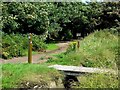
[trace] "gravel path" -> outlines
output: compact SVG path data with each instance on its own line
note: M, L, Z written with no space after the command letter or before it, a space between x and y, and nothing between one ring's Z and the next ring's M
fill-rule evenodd
M42 63L47 61L47 59L45 60L41 60L39 59L46 56L49 57L51 53L52 54L58 54L66 51L66 50L68 46L68 43L70 42L65 42L63 43L59 43L55 44L60 47L59 48L55 50L51 51L47 51L44 53L37 54L32 56L32 62L35 63ZM26 56L22 57L17 57L19 58L16 57L11 59L5 60L0 58L0 63L4 64L9 63L27 63L28 61L28 57Z

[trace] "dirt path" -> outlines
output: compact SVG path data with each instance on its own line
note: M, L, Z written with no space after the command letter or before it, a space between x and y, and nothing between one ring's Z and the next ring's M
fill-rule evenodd
M55 50L51 51L48 51L44 53L37 54L32 56L32 62L35 63L42 63L47 61L47 59L45 60L40 60L40 58L45 57L49 57L51 53L52 54L58 54L66 51L66 50L68 46L68 43L70 42L66 42L64 43L59 43L55 44L60 47L59 48ZM0 63L4 64L9 63L27 63L28 61L28 57L26 56L24 57L18 57L17 59L17 57L10 59L6 60L2 59L0 59Z

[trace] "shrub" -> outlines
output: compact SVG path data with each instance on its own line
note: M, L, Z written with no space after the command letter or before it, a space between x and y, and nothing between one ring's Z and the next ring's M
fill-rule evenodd
M24 56L25 55L24 51L27 47L28 46L27 43L25 45L26 39L27 41L26 37L23 36L19 34L10 34L10 35L3 33L2 38L2 57L6 59L8 58L20 56Z
M33 50L35 51L39 51L47 48L46 44L44 43L41 36L37 35L33 35L32 41L33 43Z
M27 55L26 50L27 52L28 46L28 35L26 34L11 34L9 35L5 33L2 33L2 53L1 54L2 58L6 59L14 57L23 56ZM43 42L40 36L34 35L33 36L32 40L33 42L33 50L35 51L41 49L45 49L46 47L45 43Z

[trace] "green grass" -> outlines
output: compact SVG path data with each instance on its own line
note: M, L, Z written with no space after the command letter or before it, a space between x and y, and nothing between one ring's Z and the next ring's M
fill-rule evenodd
M0 63L0 90L2 89L2 65Z
M32 51L32 55L38 54L38 52L36 51ZM25 50L26 56L28 56L28 50Z
M55 50L59 48L55 43L51 43L47 44L47 50Z
M3 75L2 80L2 88L14 88L18 87L19 84L23 81L28 81L26 80L31 81L36 81L37 83L37 80L41 80L47 82L49 82L50 78L53 77L59 76L59 74L56 70L48 68L46 67L48 66L37 64L3 64L2 67L2 77Z
M84 74L86 75L82 75L79 77L78 78L80 81L80 86L77 88L118 88L119 81L118 80L118 76L113 75L109 74L90 74L92 75L88 74Z
M55 43L50 43L45 45L47 46L46 50L55 50L59 48ZM38 54L38 52L36 51L32 51L32 55ZM25 50L25 55L28 56L28 50Z
M55 56L59 59L52 59L48 60L47 64L54 64L71 65L79 66L82 65L88 67L94 67L111 68L116 69L117 65L116 66L116 61L118 46L118 36L116 36L107 31L97 31L93 33L88 36L81 41L80 42L80 49L75 52L76 51L71 52L67 54L63 54Z

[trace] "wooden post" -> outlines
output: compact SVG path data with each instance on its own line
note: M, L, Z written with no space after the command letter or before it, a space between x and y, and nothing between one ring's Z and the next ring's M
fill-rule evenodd
M79 50L80 45L80 41L78 39L77 43L77 47Z
M30 32L28 39L29 37L29 42L28 55L28 63L32 63L32 34Z
M76 36L78 37L77 44L77 49L79 49L80 45L80 39L81 33L77 33Z

